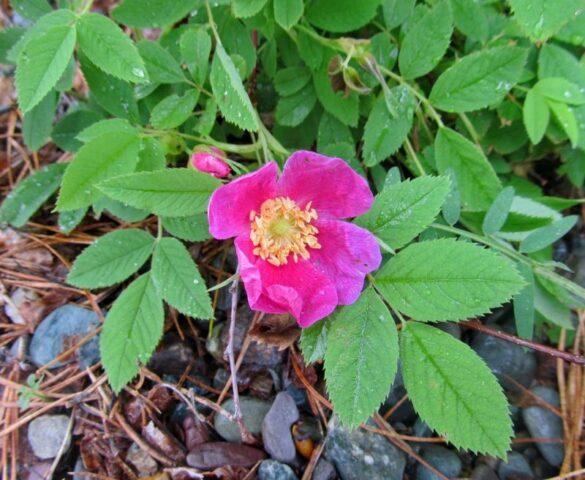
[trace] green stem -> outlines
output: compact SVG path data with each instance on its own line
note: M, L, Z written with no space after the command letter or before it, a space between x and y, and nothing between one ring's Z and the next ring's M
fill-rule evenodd
M209 0L206 0L205 3L208 16L208 22L211 28L214 37L217 43L221 45L222 43L218 33L217 28L215 24L211 8L209 2Z
M474 141L479 148L482 149L479 136L473 125L465 113L460 113L459 115L461 119L465 125L471 136Z
M420 176L424 176L427 174L426 173L423 166L414 149L408 137L407 137L404 143L405 148L408 153L412 159L416 166L419 171Z
M379 66L380 70L386 75L394 80L400 84L405 86L410 89L415 96L422 103L438 125L440 127L444 127L444 124L439 114L434 108L430 102L423 94L419 92L417 88L409 83L401 76L382 66Z

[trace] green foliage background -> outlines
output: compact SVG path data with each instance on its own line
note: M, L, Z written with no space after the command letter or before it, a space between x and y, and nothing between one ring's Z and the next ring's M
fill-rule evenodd
M536 325L553 334L560 328L573 328L570 310L585 305L585 290L555 272L551 245L574 226L578 217L562 213L580 203L585 175L585 18L583 0L360 0L216 0L123 0L108 16L91 12L92 0L61 0L55 10L44 0L12 0L12 7L33 25L29 28L11 27L0 32L0 62L14 65L25 143L37 151L50 139L75 157L67 164L52 164L22 181L0 207L0 219L19 228L58 190L59 227L68 233L91 211L97 216L105 211L129 223L158 216L158 236L135 228L114 232L99 239L79 256L67 279L80 288L99 288L130 281L109 311L101 338L102 361L116 392L132 379L157 345L164 322L163 301L183 314L206 320L214 316L205 283L182 242L208 239L205 211L209 197L221 181L184 167L194 145L218 146L230 155L236 174L275 158L281 165L291 151L304 148L343 158L370 181L377 194L373 209L355 222L375 233L387 257L358 301L303 332L301 344L307 362L324 360L330 398L343 423L355 426L366 419L386 397L401 357L406 389L422 419L456 446L505 457L512 432L505 398L493 375L471 349L425 322L458 321L484 314L512 298L518 335L531 339ZM560 181L572 184L571 198L548 196L534 179L552 164ZM89 95L80 98L72 87L79 68L89 86ZM60 97L73 94L76 100L65 115L54 118ZM152 29L162 29L152 41Z

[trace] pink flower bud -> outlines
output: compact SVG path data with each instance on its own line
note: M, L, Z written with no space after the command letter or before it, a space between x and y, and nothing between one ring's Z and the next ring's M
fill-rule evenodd
M217 178L226 178L230 173L230 168L225 159L226 156L224 152L215 147L206 147L205 150L195 150L191 157L190 166L195 169L205 173L207 173Z

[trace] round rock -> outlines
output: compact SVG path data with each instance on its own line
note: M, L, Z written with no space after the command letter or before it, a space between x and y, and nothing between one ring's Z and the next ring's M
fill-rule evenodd
M250 397L240 397L240 406L244 423L252 434L256 435L261 433L263 420L271 407L270 403L262 400ZM241 442L240 431L237 423L231 421L219 413L215 415L214 426L218 434L223 438L229 442ZM229 399L222 404L222 408L233 414L234 409L233 399Z
M402 479L406 463L406 459L403 453L390 443L381 435L358 429L348 430L341 426L335 417L329 422L324 455L333 464L342 480L360 480L364 479L373 480Z
M422 457L431 465L448 478L455 478L459 476L462 468L462 462L454 451L448 449L437 445L427 445L422 452ZM440 477L427 468L423 464L418 464L416 478L418 480L440 480Z
M532 382L535 376L537 366L535 356L532 351L525 351L523 347L479 332L474 338L472 343L472 347L481 358L485 361L504 388L517 392L518 388L508 377L525 386L529 386Z
M30 356L35 365L42 366L53 360L60 354L69 349L77 343L84 337L97 328L100 324L99 319L95 312L73 305L69 304L56 309L39 324L33 336L30 347ZM76 350L75 354L82 370L98 362L100 358L98 336L94 337ZM62 366L68 361L56 362L51 368Z
M67 435L68 427L70 419L64 415L43 415L33 420L28 427L28 441L35 455L41 459L50 459L55 457L58 453ZM69 447L72 439L68 437L65 447L66 451Z
M525 424L531 436L538 438L563 438L564 429L562 419L553 412L542 406L535 405L523 409L522 416ZM562 443L550 443L538 442L536 445L542 455L549 464L555 466L560 466L564 458L564 447ZM555 407L559 407L560 403L558 394L555 390L542 386L538 386L531 389L534 394L549 404Z
M531 479L535 478L532 470L528 462L522 454L515 452L510 452L508 455L508 462L502 462L498 468L498 475L501 480L515 479L519 478L524 479Z
M262 425L262 435L264 448L273 459L285 463L290 463L294 462L296 455L296 450L291 431L291 426L299 420L299 411L292 396L285 392L280 392L276 397L269 411L264 418Z
M264 460L260 465L258 472L258 480L298 480L298 478L290 467L287 465L274 460Z

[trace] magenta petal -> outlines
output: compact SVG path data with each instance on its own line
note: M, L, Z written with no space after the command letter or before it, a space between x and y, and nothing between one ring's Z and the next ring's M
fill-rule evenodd
M275 162L270 163L254 172L244 175L229 183L219 188L212 194L209 204L208 215L211 235L218 239L225 239L237 236L249 231L250 225L249 215L252 210L258 212L262 203L267 199L275 196L277 182L278 168Z
M373 202L373 195L365 179L359 175L342 159L328 157L308 151L297 151L287 160L278 186L280 195L287 196L294 200L302 207L310 201L320 216L327 216L337 218L347 218L359 216L369 210Z
M319 230L318 240L322 248L318 250L311 250L311 261L315 267L329 277L336 286L339 304L346 305L354 303L362 291L366 274L377 269L381 262L381 255L380 248L373 234L367 230L345 221L319 219L315 224Z
M239 262L239 272L243 281L251 308L268 313L290 313L301 327L307 327L333 312L338 302L336 289L331 280L325 275L317 270L310 261L301 261L297 263L291 260L288 264L276 267L254 255L252 242L246 236L241 236L236 239L235 244Z

